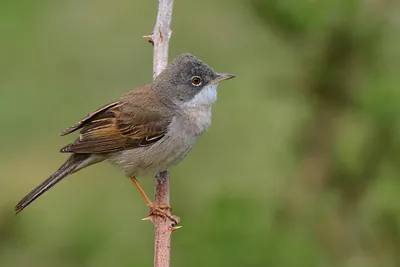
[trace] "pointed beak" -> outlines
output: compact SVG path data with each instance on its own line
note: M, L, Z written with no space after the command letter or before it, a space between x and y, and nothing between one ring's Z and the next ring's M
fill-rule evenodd
M217 73L217 78L215 78L212 82L212 84L216 84L226 80L231 79L235 77L236 77L236 75L224 73Z

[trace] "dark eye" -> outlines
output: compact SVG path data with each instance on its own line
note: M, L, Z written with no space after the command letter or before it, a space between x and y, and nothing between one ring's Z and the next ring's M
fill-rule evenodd
M199 76L193 76L191 79L191 81L192 85L197 86L201 85L202 80L201 79Z

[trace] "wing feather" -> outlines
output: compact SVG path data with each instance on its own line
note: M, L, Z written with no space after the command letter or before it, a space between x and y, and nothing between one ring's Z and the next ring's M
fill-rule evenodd
M108 104L98 109L93 112L88 114L77 123L73 126L66 129L59 134L62 136L63 136L71 133L81 128L89 121L95 116L102 113L104 111L115 106L119 103L119 101L115 101L113 102Z
M65 130L62 135L68 134L81 128L79 137L72 143L62 148L60 152L73 153L109 153L131 148L147 146L161 140L166 134L171 119L170 112L156 108L152 105L141 105L132 103L136 97L130 97L128 101L122 101L114 102L103 107L88 115L80 121L74 126ZM140 98L144 94L139 94L136 98ZM154 100L148 103L154 103ZM137 101L140 103L144 101Z

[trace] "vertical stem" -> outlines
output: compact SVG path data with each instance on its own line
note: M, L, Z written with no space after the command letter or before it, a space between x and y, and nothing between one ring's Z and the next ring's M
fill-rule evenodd
M158 12L156 24L152 33L151 38L154 44L153 67L153 79L167 66L168 62L168 53L169 43L170 37L172 32L170 28L172 17L173 0L159 0Z
M154 256L154 267L169 267L170 265L171 236L173 229L173 223L169 219L165 219L156 215L153 220L154 224L155 233ZM169 174L167 170L158 174L155 178L155 183L154 187L155 193L155 200L158 205L165 205L169 206Z
M157 20L153 32L150 37L154 45L153 66L153 78L160 74L163 69L168 65L168 51L171 32L170 28L172 17L173 0L159 0ZM153 216L152 220L154 224L155 236L154 259L154 267L170 267L170 262L171 235L174 228L174 222L170 219L157 216ZM169 199L169 174L167 170L156 175L154 188L155 192L155 204L162 206L170 206Z

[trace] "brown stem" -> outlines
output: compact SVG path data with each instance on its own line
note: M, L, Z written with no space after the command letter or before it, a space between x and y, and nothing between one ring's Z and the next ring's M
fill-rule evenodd
M168 51L171 32L170 26L172 18L173 0L159 0L157 20L153 32L149 35L145 37L154 45L153 66L153 80L168 65ZM168 217L152 216L152 221L154 224L155 236L154 259L154 267L170 267L170 261L171 235L174 230L179 229L174 225L179 219L175 220L175 221ZM167 170L156 175L154 188L155 192L155 203L160 206L170 206L169 195L169 174ZM170 210L166 212L170 214Z
M172 219L166 217L154 216L153 221L155 229L155 235L154 258L154 267L166 267L170 266L171 235L174 230L178 229L175 225L175 221L171 220ZM155 178L155 184L154 188L155 192L155 201L158 205L165 206L169 206L169 174L167 170L158 174ZM178 217L176 221L179 221Z

